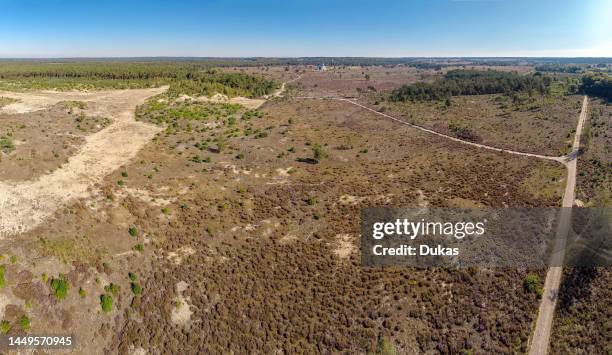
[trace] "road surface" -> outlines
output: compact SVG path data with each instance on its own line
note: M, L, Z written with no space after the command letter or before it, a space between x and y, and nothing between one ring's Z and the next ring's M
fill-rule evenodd
M538 315L531 342L529 355L547 355L555 309L562 278L562 265L564 256L565 244L567 236L571 223L571 213L575 198L575 191L577 168L577 152L580 146L580 139L584 123L587 115L588 101L586 95L583 100L582 108L576 131L572 148L574 158L566 162L568 174L563 200L559 226L557 232L555 243L555 249L556 253L552 256L551 265L549 269L544 283L542 300L539 307Z

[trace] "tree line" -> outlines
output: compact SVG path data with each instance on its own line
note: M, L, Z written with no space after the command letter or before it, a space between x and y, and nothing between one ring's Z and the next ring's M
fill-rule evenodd
M612 78L610 75L603 73L590 73L582 76L581 86L580 88L583 93L588 95L601 97L607 99L608 101L612 101Z
M541 94L545 94L549 92L552 79L548 76L542 75L539 73L527 75L523 75L513 72L466 70L454 70L450 71L441 78L429 83L420 82L408 85L404 85L391 93L390 98L393 101L427 101L448 99L452 96L465 95L497 94L502 93L508 94L514 92L536 92Z
M179 94L196 94L205 95L220 93L230 96L240 95L250 97L256 97L268 94L278 87L278 83L259 76L242 73L230 73L210 68L203 63L177 62L149 62L141 63L117 62L92 62L65 63L3 63L0 67L0 80L17 82L23 85L37 87L41 85L52 86L56 83L68 88L77 88L82 86L95 88L122 87L127 83L130 88L141 87L152 87L162 85L170 85L170 93Z

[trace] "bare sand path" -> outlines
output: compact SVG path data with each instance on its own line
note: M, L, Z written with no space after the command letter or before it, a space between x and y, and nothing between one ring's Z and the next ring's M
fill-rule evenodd
M566 187L563 198L562 208L559 225L556 236L555 245L555 250L559 251L553 255L552 266L548 270L543 289L542 299L539 307L538 316L532 336L529 355L542 355L547 354L550 340L555 309L562 278L562 267L557 265L563 264L565 246L566 240L571 223L571 213L575 198L575 188L576 182L578 149L580 148L580 139L584 123L586 121L588 105L588 99L585 95L583 102L579 120L577 126L573 144L572 151L569 156L573 158L566 163L568 173Z
M85 113L112 118L112 123L104 129L87 137L85 142L76 155L69 158L68 162L58 169L35 180L14 182L0 181L0 238L27 231L37 226L58 209L74 199L88 197L91 187L120 166L132 159L143 146L152 139L161 128L153 125L134 121L134 111L136 106L145 102L147 98L162 93L166 87L151 89L105 91L88 93L66 92L10 93L2 93L2 96L17 98L20 102L3 107L4 112L29 112L43 109L58 102L68 100L95 101L95 109Z

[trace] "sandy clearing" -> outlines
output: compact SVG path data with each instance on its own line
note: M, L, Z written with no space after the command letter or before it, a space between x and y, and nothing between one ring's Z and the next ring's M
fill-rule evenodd
M184 281L181 281L176 284L176 290L177 296L171 312L171 320L174 324L186 326L190 324L192 312L190 308L189 299L183 296L183 292L187 289L188 283Z
M0 182L0 238L31 230L51 215L60 207L75 199L88 197L91 193L90 188L118 167L126 163L136 155L139 150L159 132L162 128L149 124L135 121L133 116L135 107L144 103L147 98L162 93L167 87L151 89L105 91L92 93L61 92L11 93L7 95L21 100L19 108L22 112L32 112L65 100L96 101L96 109L86 113L109 117L114 120L109 126L102 130L86 137L85 142L76 155L60 168L35 180L12 182Z
M357 253L358 250L355 242L355 238L348 234L339 234L334 237L337 243L336 247L333 251L335 255L341 259L346 259L352 254Z
M82 101L87 102L113 99L117 97L120 92L125 93L129 91L143 91L141 90L116 90L112 91L99 91L93 92L71 91L48 91L26 92L18 92L0 91L0 96L7 97L19 100L19 101L0 108L0 112L11 114L15 114L32 112L44 109L63 101Z
M210 97L202 96L195 99L196 101L205 102L220 103L239 104L249 109L257 109L267 101L264 99L254 99L243 97L235 97L229 98L228 96L221 94L216 94Z

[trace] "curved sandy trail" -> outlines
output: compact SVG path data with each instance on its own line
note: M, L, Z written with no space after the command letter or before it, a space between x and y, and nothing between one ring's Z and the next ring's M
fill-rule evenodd
M274 97L281 97L282 95L286 90L286 84L289 84L301 79L302 75L303 74L299 74L298 76L292 79L282 83L280 88L274 92L271 96Z
M126 163L136 155L138 151L160 131L160 127L134 120L134 109L148 98L161 93L167 89L165 88L108 91L92 93L71 93L53 92L29 93L10 93L5 96L21 99L19 109L23 112L34 111L64 100L95 101L94 109L85 112L89 114L106 116L114 120L108 127L85 138L85 142L76 155L72 156L66 164L51 173L40 177L34 180L13 182L0 181L0 238L30 230L38 225L62 206L75 199L87 197L90 193L91 186L98 182L121 165ZM8 107L9 112L16 107Z
M346 98L330 97L312 97L302 96L295 99L314 99L329 100L344 101L384 117L419 130L461 143L484 149L517 155L549 160L560 162L565 164L567 160L567 156L557 157L523 152L504 149L496 147L476 143L451 136L417 125L407 122L403 120L373 109Z
M529 355L543 355L547 354L549 345L555 309L562 278L562 267L556 265L562 265L563 263L566 240L571 223L572 208L575 200L575 191L577 168L577 153L580 146L580 139L584 123L586 121L588 105L588 99L585 95L583 102L579 120L577 126L573 144L573 151L568 156L573 156L576 158L569 160L566 164L568 173L565 191L564 193L559 225L557 231L555 242L555 251L558 251L552 257L551 266L548 270L543 288L543 293L541 302L539 307L538 316L531 341Z

